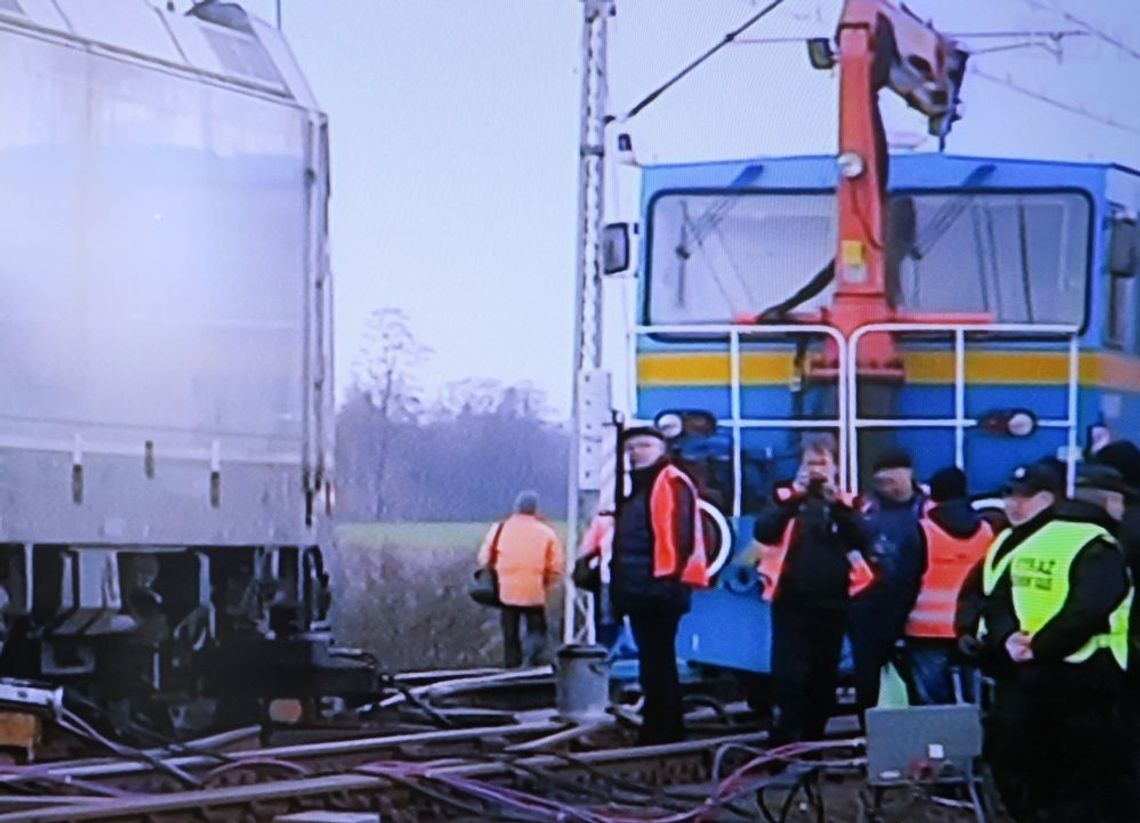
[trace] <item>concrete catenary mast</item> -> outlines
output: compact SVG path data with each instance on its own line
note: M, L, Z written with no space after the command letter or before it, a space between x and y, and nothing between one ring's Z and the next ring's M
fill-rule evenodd
M582 520L597 510L608 462L606 436L612 432L609 376L601 368L603 206L607 86L606 79L607 23L616 11L614 0L581 0L583 11L582 38L582 82L580 120L578 215L572 398L572 439L569 464L567 549L568 567L573 568ZM564 608L564 642L595 642L593 597L587 592L578 592L567 574Z

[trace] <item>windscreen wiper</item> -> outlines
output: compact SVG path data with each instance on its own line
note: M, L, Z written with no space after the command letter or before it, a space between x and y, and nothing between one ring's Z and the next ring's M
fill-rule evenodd
M977 193L969 193L962 197L949 197L923 228L924 230L916 234L916 238L907 256L919 261L928 254L934 246L952 227L972 203ZM973 188L992 175L996 167L992 164L983 164L974 169L958 186L964 189Z
M823 292L835 279L835 259L833 258L815 275L803 286L788 298L781 302L765 309L757 315L755 322L762 323L773 323L783 321L789 312Z

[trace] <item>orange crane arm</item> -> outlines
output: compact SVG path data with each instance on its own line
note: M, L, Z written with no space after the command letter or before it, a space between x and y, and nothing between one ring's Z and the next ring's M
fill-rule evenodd
M833 306L826 312L826 319L847 335L863 324L891 320L896 316L888 294L885 233L887 202L888 152L878 101L878 92L887 87L928 118L930 133L943 139L957 118L958 96L967 56L953 40L941 34L906 10L883 0L846 0L836 39L838 54L831 54L828 44L812 43L813 64L823 69L838 64L840 84L839 136L838 245L836 260L837 289Z

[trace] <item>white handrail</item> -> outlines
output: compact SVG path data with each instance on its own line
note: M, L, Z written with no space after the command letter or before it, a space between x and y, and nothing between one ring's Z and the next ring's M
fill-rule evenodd
M847 338L836 328L820 324L743 325L739 324L640 324L630 327L627 334L630 375L630 409L637 408L637 377L638 339L643 336L661 334L697 338L720 337L727 343L730 372L730 419L717 421L729 427L732 433L733 497L732 516L740 517L742 504L743 456L741 436L744 429L789 430L836 428L837 434L840 486L857 494L859 485L858 466L859 453L858 432L864 429L883 428L911 429L930 428L951 428L954 432L955 465L965 468L965 431L978 426L979 421L966 415L966 350L970 335L988 335L1000 337L1066 338L1068 353L1067 407L1066 418L1038 418L1038 428L1067 429L1067 488L1071 495L1075 483L1080 361L1079 327L1066 324L997 323L993 324L888 322L862 325ZM866 336L878 333L915 335L931 333L952 335L954 351L954 417L945 418L861 418L858 413L860 374L852 364L858 363L858 347ZM837 404L835 417L808 419L743 417L741 366L741 343L758 337L816 336L829 338L837 345Z
M636 408L638 339L643 336L659 334L704 338L711 337L726 337L730 369L730 419L717 421L730 427L732 435L733 496L732 511L734 518L741 516L743 469L742 431L746 429L785 429L789 430L835 428L837 436L837 465L841 488L848 488L847 440L849 404L845 378L849 363L847 342L840 331L831 326L819 324L782 324L764 325L722 324L698 324L642 325L632 326L627 334L629 361L630 365L631 409ZM834 342L837 359L836 402L836 416L811 419L742 417L741 342L749 339L780 336L812 336L829 338Z
M858 348L864 337L877 333L906 334L945 333L953 335L955 364L954 387L954 418L860 418L858 410L859 375L856 367L847 370L848 403L850 408L848 438L849 473L852 492L858 492L858 432L866 428L953 428L955 436L955 463L960 469L965 467L965 429L976 427L979 421L965 416L965 377L967 336L984 334L1006 337L1066 337L1068 347L1067 416L1062 419L1037 419L1038 428L1067 428L1066 481L1068 493L1072 494L1075 483L1075 462L1078 413L1079 367L1079 328L1073 325L1001 323L996 324L887 322L864 325L855 330L849 338L847 357L849 363L858 363Z

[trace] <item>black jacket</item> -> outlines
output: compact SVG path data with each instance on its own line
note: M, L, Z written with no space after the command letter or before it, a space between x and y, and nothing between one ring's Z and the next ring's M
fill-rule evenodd
M1134 586L1140 578L1140 506L1134 502L1127 506L1124 517L1117 531L1117 537L1127 565L1131 573ZM1140 691L1140 663L1133 661L1140 661L1140 601L1134 596L1129 622L1129 679L1134 690Z
M693 549L694 508L698 503L688 485L678 483L675 491L677 504L672 525L681 556L677 558L676 574L658 577L654 567L655 541L650 504L650 495L661 471L669 464L664 459L656 465L631 472L631 494L619 503L615 525L611 588L611 601L616 611L621 614L647 610L663 610L685 614L690 609L691 595L689 587L680 580L680 573Z
M754 527L754 537L761 543L776 545L781 542L788 525L794 519L795 525L781 575L778 596L783 602L799 601L825 606L841 606L848 601L849 569L848 552L855 550L865 553L869 548L868 535L857 512L840 501L830 502L819 496L796 493L783 502L777 496L758 514Z
M876 583L868 593L870 599L879 601L883 605L889 604L892 611L909 613L917 598L927 566L928 554L920 524L923 508L923 498L917 494L909 501L902 503L870 495L864 517L873 540L870 557L876 569Z

